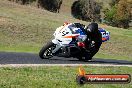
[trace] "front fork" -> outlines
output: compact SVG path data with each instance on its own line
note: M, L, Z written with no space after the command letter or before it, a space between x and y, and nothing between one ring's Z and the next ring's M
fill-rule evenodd
M53 50L52 51L53 55L54 54L61 48L61 45L58 43L60 42L55 39L52 40L52 41L56 46L57 47Z
M54 54L62 47L60 45L56 45L56 48L53 50L52 51L53 55Z

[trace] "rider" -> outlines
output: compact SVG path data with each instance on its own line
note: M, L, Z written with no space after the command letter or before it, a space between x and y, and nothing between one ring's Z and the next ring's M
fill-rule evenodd
M78 23L70 23L66 22L63 24L64 25L58 28L59 30L57 31L59 31L67 26L67 25L72 24L73 24L77 27L81 29L86 33L87 37L86 41L85 39L85 43L86 53L85 54L86 60L91 60L94 55L98 52L100 47L102 43L102 36L99 30L98 29L98 24L97 23L93 23L89 24L86 28L85 25Z
M98 52L100 47L102 43L102 35L98 29L98 24L97 23L93 23L89 24L86 28L85 25L78 23L74 23L76 26L77 27L81 28L86 34L87 35L87 39L85 41L86 54L85 55L86 59L85 57L86 60L91 60L94 55Z
M88 25L85 29L88 37L87 36L86 44L91 44L85 47L87 48L85 49L89 50L88 59L89 60L91 60L94 55L98 52L100 47L102 43L102 35L98 29L98 24L96 23L92 23Z

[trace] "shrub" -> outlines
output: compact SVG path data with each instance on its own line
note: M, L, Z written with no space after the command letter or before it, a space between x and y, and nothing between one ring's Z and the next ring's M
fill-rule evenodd
M62 2L62 0L39 0L37 1L38 7L39 9L40 7L52 12L56 12L54 13L58 12L59 14L59 10L61 6Z
M74 17L78 19L81 19L87 21L96 21L100 20L100 12L101 6L93 0L77 0L79 1L75 1L72 6L71 8L71 12Z
M23 5L32 3L33 2L37 0L8 0L10 1L18 3Z
M117 8L116 13L114 18L118 27L127 28L129 27L129 23L131 19L130 20L131 16L130 18L131 14L131 11L129 5L129 3L125 0L120 0L118 4L117 3Z
M105 20L106 20L108 25L110 25L123 28L128 28L129 27L129 23L131 19L131 9L130 5L131 7L130 3L127 2L127 0L116 0L119 2L115 3L116 4L112 6L112 8L105 11Z
M116 26L114 18L117 8L114 6L113 5L111 9L107 9L104 11L105 15L106 24L113 26Z

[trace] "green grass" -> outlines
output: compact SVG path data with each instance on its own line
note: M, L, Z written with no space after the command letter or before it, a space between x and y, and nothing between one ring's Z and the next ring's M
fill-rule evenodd
M38 53L42 46L44 45L54 37L52 35L56 28L63 24L63 22L67 21L72 22L79 22L84 24L88 24L89 23L79 20L75 19L71 16L69 12L70 8L69 8L73 1L66 3L64 2L62 5L61 12L56 14L54 13L49 12L42 9L40 9L30 6L24 6L9 2L10 1L4 0L0 0L0 51L13 52L25 52ZM98 53L95 57L98 58L104 58L109 59L107 58L114 59L119 59L132 61L132 36L132 31L131 29L127 30L127 29L116 28L108 26L106 26L106 29L111 32L111 37L110 41L103 44L99 52Z
M33 67L15 68L11 68L5 67L7 68L0 68L0 88L81 88L117 88L131 88L132 86L132 82L128 84L86 84L83 86L79 86L76 82L76 77L78 73L78 67L68 67L70 66L64 67L60 67L54 66L56 67ZM94 74L131 74L132 76L132 69L129 67L104 67L88 66L84 66L84 70L85 69L88 75L88 73L91 74L91 73Z
M106 27L107 30L110 31L111 35L110 41L107 42L103 44L101 48L99 54L98 52L97 57L112 58L117 59L128 60L132 61L131 57L132 55L131 51L132 53L132 30L118 29L119 28L110 27Z

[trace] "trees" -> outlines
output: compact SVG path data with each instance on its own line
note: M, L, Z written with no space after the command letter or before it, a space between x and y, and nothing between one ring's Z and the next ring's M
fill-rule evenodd
M115 19L115 21L118 27L127 28L129 27L130 17L131 14L130 13L131 9L130 11L129 2L128 4L127 0L120 0L118 4L117 3L117 8L114 19Z
M38 7L39 7L43 8L49 11L57 13L56 12L60 13L59 12L59 10L62 3L62 0L39 0L37 1Z
M75 1L72 6L71 9L72 12L71 12L74 17L82 20L89 21L98 21L100 18L100 12L101 6L93 0L77 0L79 1Z
M104 11L105 15L105 23L112 26L116 26L115 21L114 17L115 19L115 14L117 9L116 6L112 6L112 8L111 9L107 9Z
M8 0L10 1L18 3L22 5L29 4L37 0Z
M129 27L129 23L131 19L131 7L129 6L131 6L129 2L126 0L116 0L115 6L114 4L110 10L109 8L106 12L105 10L105 17L106 15L105 19L108 23L107 24L118 27L124 28L128 28Z
M40 7L52 12L56 12L54 13L58 12L59 14L59 10L62 3L62 0L8 0L10 1L18 3L22 5L30 4L34 2L36 2L39 9L39 7Z
M83 5L79 2L81 1L75 1L72 5L71 9L71 13L73 16L74 17L78 19L83 19L83 16L82 11Z

